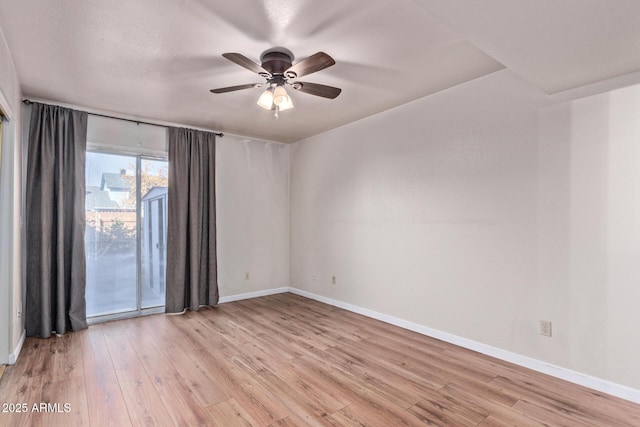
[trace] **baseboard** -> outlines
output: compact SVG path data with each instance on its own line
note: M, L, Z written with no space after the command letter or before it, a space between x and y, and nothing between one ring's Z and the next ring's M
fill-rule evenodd
M428 336L502 360L586 387L636 403L640 403L640 390L639 390L585 374L495 347L421 325L351 304L295 288L289 288L289 292L378 320Z
M289 287L280 287L282 288L277 288L246 293L227 296L221 297L219 299L219 304L225 303L242 300L283 293L289 292Z
M26 330L23 330L21 337L16 347L13 352L9 355L8 363L11 365L15 364L18 359L18 357L26 337Z

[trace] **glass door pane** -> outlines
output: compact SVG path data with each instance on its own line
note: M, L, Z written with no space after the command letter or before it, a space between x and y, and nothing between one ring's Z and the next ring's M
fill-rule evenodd
M167 172L168 161L147 159L142 158L141 163L141 263L141 308L163 306L165 302L165 272L166 250L167 200L167 187L168 183Z
M130 156L88 152L86 167L86 228L85 235L87 276L86 297L88 317L137 310L137 232L136 157Z
M126 312L140 313L142 309L165 306L165 277L168 165L167 161L136 156L88 152L86 171L86 236L87 279L86 296L88 317L103 316Z

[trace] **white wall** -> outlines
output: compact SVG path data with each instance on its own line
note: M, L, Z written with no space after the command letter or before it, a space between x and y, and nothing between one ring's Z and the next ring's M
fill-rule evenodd
M218 273L220 297L224 297L289 286L289 145L228 135L217 139L216 164ZM245 279L247 272L250 279Z
M0 90L3 97L12 113L10 122L3 122L2 151L0 170L0 363L8 363L10 354L14 353L22 335L23 323L16 318L16 311L22 308L21 280L22 276L21 257L21 216L22 212L21 189L22 184L21 153L21 110L20 105L21 95L16 73L6 41L0 27Z
M168 150L167 144L168 136L167 128L162 126L158 126L132 122L93 115L89 115L87 126L87 148L93 150L103 150L137 154L143 154L151 156L166 157ZM77 108L84 111L82 108Z
M291 286L331 298L627 386L640 389L639 336L640 266L640 193L638 134L638 87L553 106L550 98L505 70L294 144L291 150ZM549 338L538 335L540 319L553 321L554 336ZM330 284L334 274L338 284Z
M540 307L542 315L555 320L556 332L553 344L539 349L538 353L543 359L622 384L640 389L640 328L640 200L640 86L634 86L566 103L541 110L540 115L540 135L538 151L538 290L536 294L536 306Z

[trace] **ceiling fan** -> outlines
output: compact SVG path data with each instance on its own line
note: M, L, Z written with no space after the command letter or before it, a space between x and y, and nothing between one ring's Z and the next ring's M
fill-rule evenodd
M223 93L246 89L267 86L266 90L261 94L257 102L260 107L269 110L275 110L275 117L278 118L280 112L294 107L293 103L284 86L289 86L295 90L309 94L331 99L336 98L341 92L340 88L314 83L298 81L296 79L313 73L329 67L335 64L334 58L323 52L319 52L293 64L294 57L292 52L282 47L274 47L263 52L260 58L261 64L255 62L240 53L223 53L223 57L263 77L266 81L262 83L253 83L221 88L211 90L212 93Z

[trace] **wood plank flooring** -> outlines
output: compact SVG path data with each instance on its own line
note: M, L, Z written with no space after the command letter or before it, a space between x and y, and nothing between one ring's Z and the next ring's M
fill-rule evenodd
M477 426L640 426L640 406L368 318L291 294L281 294L231 303L179 316L158 315L91 326L88 330L45 340L27 338L17 365L8 367L0 381L0 403L7 412L0 412L0 426L42 425L53 426L201 425L220 426ZM16 412L18 405L27 412Z

